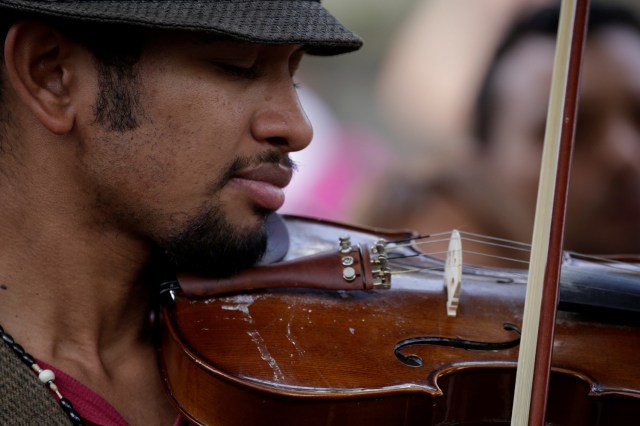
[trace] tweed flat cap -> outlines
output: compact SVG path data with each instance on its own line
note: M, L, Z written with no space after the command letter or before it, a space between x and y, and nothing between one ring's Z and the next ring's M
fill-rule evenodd
M362 40L346 28L320 4L320 0L74 0L0 0L0 15L6 10L12 10L24 15L56 18L84 22L123 24L161 29L176 29L215 33L240 40L261 43L290 43L306 45L309 53L319 55L333 55L353 51L361 48Z

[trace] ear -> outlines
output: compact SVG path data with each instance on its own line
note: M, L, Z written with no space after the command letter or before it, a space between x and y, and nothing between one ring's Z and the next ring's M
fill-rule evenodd
M35 21L22 21L12 26L7 35L5 43L5 60L7 80L14 89L18 97L41 123L45 128L58 135L65 134L73 128L75 112L70 89L73 62L71 53L74 49L72 43L55 29L43 23Z

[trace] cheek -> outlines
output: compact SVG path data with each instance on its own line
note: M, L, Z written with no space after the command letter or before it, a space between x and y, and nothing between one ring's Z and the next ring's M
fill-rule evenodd
M509 188L512 195L518 198L531 199L531 192L534 196L537 189L540 166L541 149L537 143L533 142L525 142L521 140L518 142L513 142L509 144L503 144L503 148L501 152L494 155L494 164L502 183L505 187Z
M568 200L569 206L576 215L581 210L588 210L591 205L597 200L606 194L606 186L610 184L609 180L605 179L598 171L597 167L591 167L591 163L587 164L578 161L574 158L572 166Z
M169 155L163 156L159 166L166 167L173 178L181 179L180 173L190 174L191 170L206 174L222 164L229 164L234 155L250 148L242 146L248 138L252 110L248 107L256 102L238 85L233 85L215 78L210 69L192 61L184 62L170 60L163 55L145 64L146 77L144 83L142 101L151 142L158 141Z
M224 197L224 192L214 193L218 184L235 158L251 149L250 138L248 131L252 111L245 106L255 103L233 87L208 80L198 72L172 72L158 68L150 70L142 90L141 102L144 110L141 127L134 132L134 142L137 147L130 160L136 170L127 173L137 181L137 188L145 188L140 196L149 203L176 212L185 211Z
M505 237L519 241L530 241L535 212L537 192L540 156L539 149L535 143L529 148L525 149L525 145L521 138L519 141L511 139L508 144L504 144L498 148L499 152L493 151L491 157L491 168L486 172L491 174L490 179L494 187L497 199L493 200L495 214L493 219L498 221L505 232Z
M227 102L215 102L206 98L192 98L188 102L176 103L168 103L151 111L151 122L146 136L150 149L146 156L150 166L163 175L162 182L192 180L191 184L197 184L199 180L203 179L215 172L220 172L221 165L229 164L237 153L244 135L242 111L225 106Z
M225 144L232 144L237 141L249 121L250 113L246 106L251 103L240 94L225 88L221 85L211 83L203 78L192 77L172 80L170 84L157 85L147 98L149 120L169 137L175 138L177 142L194 145L205 143L223 150Z
M494 138L491 142L491 157L494 166L499 172L502 185L509 187L516 197L532 198L528 194L536 191L542 153L544 121L539 118L544 115L533 113L539 110L533 105L530 110L519 101L511 110L502 109L501 121L496 123L494 129Z

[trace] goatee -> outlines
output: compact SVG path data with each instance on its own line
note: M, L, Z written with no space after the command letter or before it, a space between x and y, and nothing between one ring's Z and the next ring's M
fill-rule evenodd
M266 230L264 224L256 229L240 230L232 226L219 211L212 210L200 215L189 222L183 232L173 238L166 244L165 251L171 265L179 272L202 276L207 276L220 278L229 276L254 265L260 260L266 250L267 242Z

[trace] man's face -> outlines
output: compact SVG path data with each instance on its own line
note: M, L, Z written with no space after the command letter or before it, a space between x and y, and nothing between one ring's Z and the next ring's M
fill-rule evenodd
M272 46L226 41L212 41L194 36L173 34L153 38L144 50L136 69L139 93L127 102L135 102L137 127L126 131L111 130L108 125L96 122L94 110L83 115L87 131L83 148L79 153L89 189L95 196L94 204L103 224L151 241L165 249L181 269L204 273L225 274L252 263L264 247L264 216L281 206L284 200L281 188L290 181L291 166L287 153L307 147L312 135L310 125L300 106L292 77L303 55L299 46L287 45Z
M566 249L589 253L640 253L640 34L624 28L604 29L588 39L584 57L576 136L568 201L565 243ZM496 200L498 205L504 202L504 221L512 225L514 239L529 241L531 236L543 138L555 43L549 38L531 37L522 41L503 62L496 78L498 104L491 127L490 147L487 158L487 163L504 200Z

